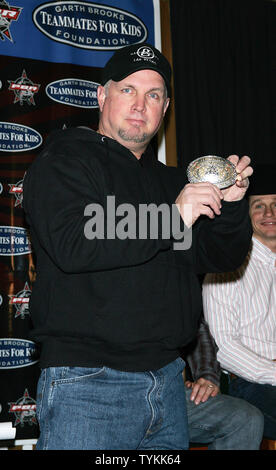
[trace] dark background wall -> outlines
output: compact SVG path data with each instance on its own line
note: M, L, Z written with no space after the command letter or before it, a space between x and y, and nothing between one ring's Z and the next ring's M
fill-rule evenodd
M184 167L192 160L200 156L211 154L225 157L231 154L249 155L254 163L262 161L275 161L275 42L276 2L261 0L170 0L172 50L173 54L175 104L176 137L177 141L177 164Z

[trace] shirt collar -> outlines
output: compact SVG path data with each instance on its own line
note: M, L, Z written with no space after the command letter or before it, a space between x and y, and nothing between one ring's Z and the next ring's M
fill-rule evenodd
M252 239L252 249L251 256L259 260L265 264L268 264L275 268L276 253L274 253L266 246L253 236Z

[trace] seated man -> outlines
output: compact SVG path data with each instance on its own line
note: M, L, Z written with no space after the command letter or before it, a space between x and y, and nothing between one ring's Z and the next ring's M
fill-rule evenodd
M217 349L206 322L202 319L196 339L186 352L185 359L189 367L193 381L186 380L186 402L189 428L190 442L208 444L208 450L255 450L259 449L263 434L263 417L261 412L256 408L243 400L219 393L220 375L220 366L216 358Z
M221 367L230 373L229 393L233 396L243 398L260 409L264 415L264 437L276 440L276 286L276 167L272 164L257 165L249 187L249 209L253 230L252 247L243 265L237 270L231 273L207 275L203 285L203 293L204 313L212 334L219 349L217 355Z

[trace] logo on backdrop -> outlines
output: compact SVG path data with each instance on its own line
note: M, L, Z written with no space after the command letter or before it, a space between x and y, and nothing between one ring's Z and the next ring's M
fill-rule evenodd
M15 196L15 202L14 207L18 207L16 206L22 207L23 197L23 179L14 184L9 184L10 189L9 190L9 194L11 194Z
M37 424L36 413L36 401L32 398L31 398L29 394L28 389L25 389L24 395L15 402L9 402L10 409L9 407L9 413L14 413L16 420L15 418L14 426L20 425L22 428L26 424L31 426Z
M49 83L46 88L46 93L48 97L55 101L59 103L68 105L73 106L85 108L98 108L97 91L98 83L88 81L74 78L68 78Z
M22 339L16 338L0 338L0 369L14 369L23 367L30 366L38 362L38 357L37 350L36 346L34 342Z
M7 226L0 226L0 256L11 256L22 255L27 254L32 252L31 245L28 232L26 228L21 227Z
M95 3L89 3L81 1L60 1L58 2L50 2L39 6L33 12L33 20L36 27L44 34L55 41L81 48L90 49L113 50L129 44L143 42L147 39L148 33L147 28L143 22L136 16L124 10L108 6Z
M19 291L16 295L9 295L10 299L9 304L15 307L16 312L14 317L17 318L19 317L24 320L26 315L29 315L29 302L31 294L32 293L27 282L26 282L23 290Z
M13 42L12 35L11 37L10 29L12 21L17 21L20 14L23 8L15 6L11 6L4 0L0 0L0 39L3 40L7 39Z
M35 84L27 77L25 69L23 70L22 75L14 81L8 80L9 84L10 84L8 89L14 92L15 97L14 99L14 103L20 102L21 107L25 102L29 105L35 105L34 94L38 92L41 84Z
M7 152L21 152L34 149L38 147L42 144L42 137L36 130L24 125L7 122L0 122L0 151Z

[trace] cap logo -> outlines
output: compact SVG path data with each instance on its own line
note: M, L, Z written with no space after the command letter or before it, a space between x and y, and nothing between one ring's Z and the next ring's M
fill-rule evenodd
M141 47L137 50L137 54L140 58L145 59L152 59L156 56L155 55L152 49L148 47Z

